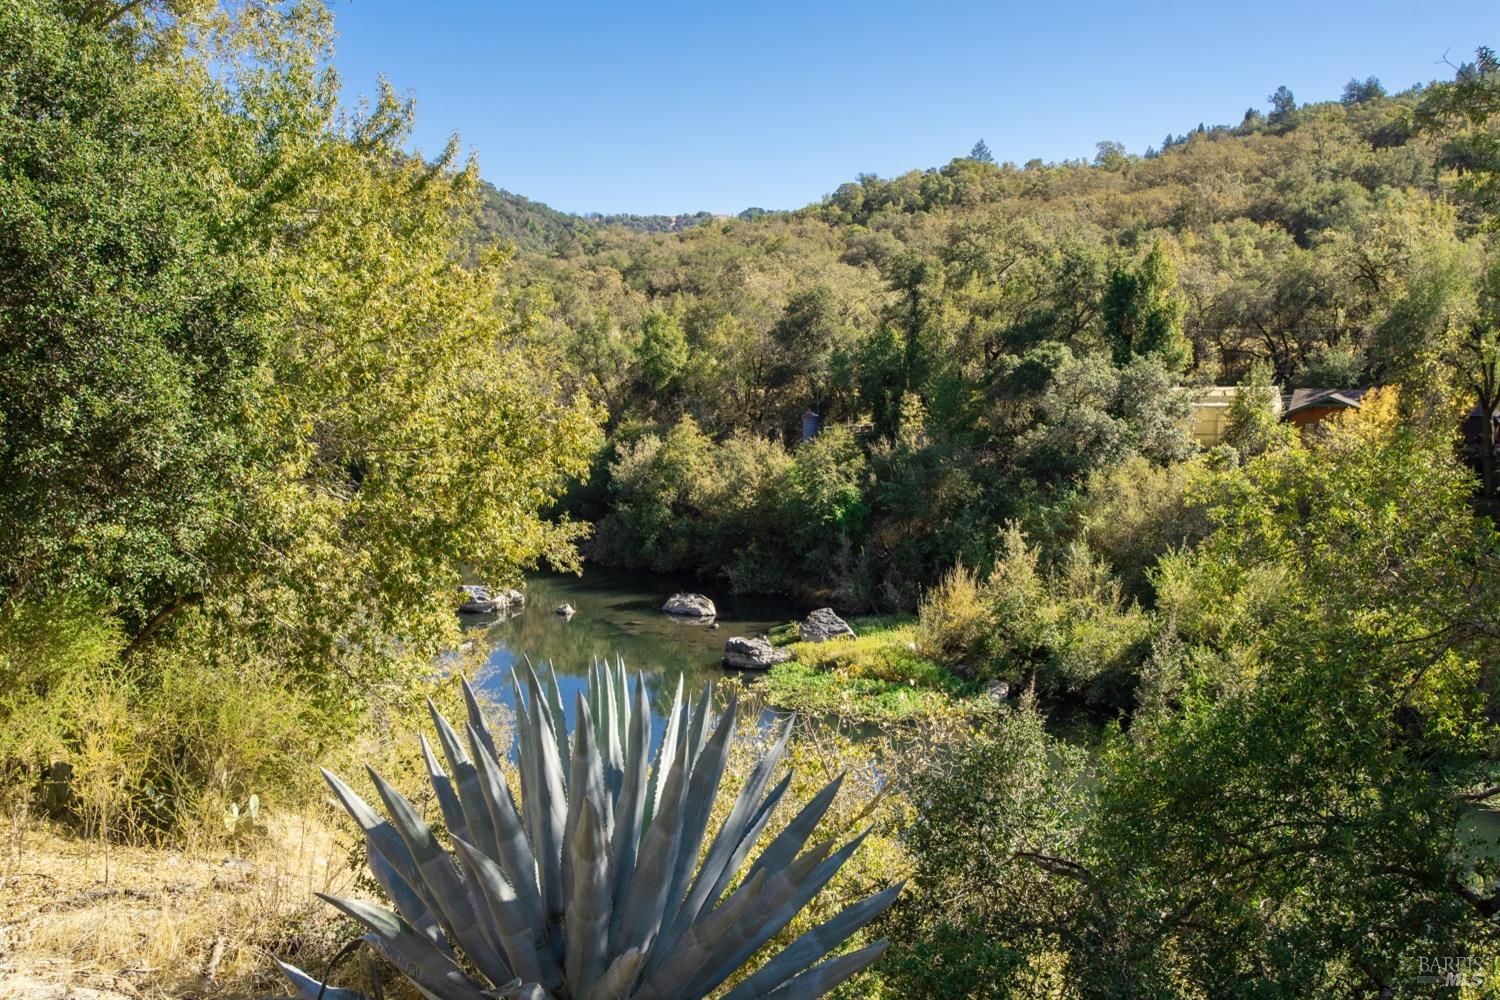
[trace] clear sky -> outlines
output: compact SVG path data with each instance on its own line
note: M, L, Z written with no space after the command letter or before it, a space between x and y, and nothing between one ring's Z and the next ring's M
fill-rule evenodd
M1308 3L705 3L691 4L567 3L498 4L449 0L332 0L340 37L336 62L348 98L370 94L380 73L417 99L416 149L433 154L454 131L478 156L483 176L497 185L568 211L666 213L800 207L862 173L891 174L944 164L983 136L998 161L1092 157L1096 141L1117 140L1135 153L1200 124L1234 123L1283 83L1303 102L1336 98L1349 77L1378 76L1390 91L1452 74L1440 61L1471 59L1477 45L1500 47L1500 0Z

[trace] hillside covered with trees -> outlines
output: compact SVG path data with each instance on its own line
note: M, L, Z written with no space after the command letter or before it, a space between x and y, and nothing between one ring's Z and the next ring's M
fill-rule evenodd
M860 176L804 209L713 217L570 216L483 184L455 141L435 163L408 156L413 107L384 86L370 106L340 107L331 13L316 1L0 0L0 801L10 825L0 885L5 976L37 995L256 997L289 984L306 1000L764 996L1029 997L1406 996L1500 976L1500 540L1493 456L1500 383L1500 64L1488 48L1431 85L1389 95L1376 79L1351 80L1340 99L1301 104L1284 86L1233 125L1194 128L1139 156L1104 141L1092 162L996 164L983 143L944 166L888 178ZM790 624L767 628L771 669L686 694L599 661L533 670L522 648L490 661L458 616L462 584L520 585L537 566L577 572L588 562L697 576L706 589L788 593L853 616L858 632L821 641ZM1195 391L1237 385L1223 443L1203 448L1183 427ZM1344 388L1351 404L1302 429L1277 417L1281 391ZM560 628L579 625L567 605L524 612ZM766 708L811 709L783 726Z
M541 203L496 187L481 179L474 237L481 244L510 243L522 250L543 253L569 252L592 244L597 230L611 228L643 233L674 233L713 220L713 215L703 211L679 215L646 215L593 213L578 215L561 212Z
M1284 88L1234 126L1197 127L1138 157L1103 141L1093 162L994 164L984 147L943 167L885 179L864 175L803 210L705 224L670 236L601 229L589 245L520 258L521 294L607 409L610 446L571 508L600 525L595 560L720 573L742 588L819 590L855 607L912 608L920 589L957 560L978 566L993 553L996 526L1015 518L1050 539L1068 519L1084 480L1138 456L1158 465L1186 458L1195 448L1178 427L1191 387L1262 380L1283 388L1397 386L1411 419L1454 427L1474 401L1480 365L1468 340L1487 305L1494 268L1486 254L1484 192L1471 183L1482 148L1424 126L1423 89L1388 96L1374 79L1350 82L1341 100L1299 105ZM796 450L806 410L817 412L827 432Z

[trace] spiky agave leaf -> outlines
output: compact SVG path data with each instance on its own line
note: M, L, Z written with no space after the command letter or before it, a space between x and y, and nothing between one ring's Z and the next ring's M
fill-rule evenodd
M651 753L652 719L643 676L633 685L619 660L594 662L576 706L574 731L569 741L557 677L526 662L512 675L521 802L519 809L474 692L464 681L467 744L434 707L432 716L447 768L423 739L424 761L456 853L446 852L410 803L373 772L369 773L390 818L382 818L333 774L326 775L338 798L365 833L372 869L397 909L394 913L356 901L324 897L367 928L367 941L433 1000L515 997L531 1000L643 1000L704 997L718 988L789 924L858 848L865 833L837 848L830 840L809 848L808 841L836 797L842 775L823 788L736 879L790 784L790 774L771 784L791 731L787 726L749 774L728 814L709 839L709 824L735 731L736 705L715 718L710 687L692 708L679 683L661 744ZM825 957L892 903L899 884L856 903L796 939L729 992L732 999L819 997L879 957L884 941L831 959ZM294 967L282 967L300 995L321 985ZM347 991L336 1000L361 1000Z

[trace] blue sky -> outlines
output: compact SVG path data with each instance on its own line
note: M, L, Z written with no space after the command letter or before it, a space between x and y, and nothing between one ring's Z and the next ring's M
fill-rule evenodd
M800 207L862 172L884 176L945 163L983 137L998 160L1090 158L1099 140L1118 140L1134 153L1199 124L1233 123L1282 83L1302 102L1335 98L1349 77L1378 76L1390 91L1449 74L1441 59L1470 59L1476 45L1500 46L1500 2L1186 3L734 3L668 4L584 3L508 4L430 0L333 0L339 39L336 62L348 99L370 94L380 73L417 99L416 148L432 154L456 131L492 183L568 211L663 213Z

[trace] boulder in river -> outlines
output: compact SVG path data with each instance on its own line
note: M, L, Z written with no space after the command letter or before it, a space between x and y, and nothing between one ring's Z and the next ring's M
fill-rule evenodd
M726 642L723 662L726 667L737 669L762 670L791 659L791 652L773 647L766 638L731 637Z
M677 593L668 598L662 607L663 611L669 614L682 617L703 618L712 618L716 616L716 608L713 602L704 595L693 593Z
M561 604L555 609L555 613L559 616L565 619L569 619L577 612L571 604L565 602Z
M504 597L493 592L487 587L480 585L464 585L458 589L464 597L458 609L461 614L492 614L502 612L505 608Z
M459 587L459 592L464 596L459 608L461 614L504 614L511 611L517 611L524 607L525 597L522 592L514 588L504 589L495 589L482 585L464 585Z
M830 608L821 608L810 613L799 627L800 641L820 643L831 639L847 637L851 638L856 637L853 629Z

